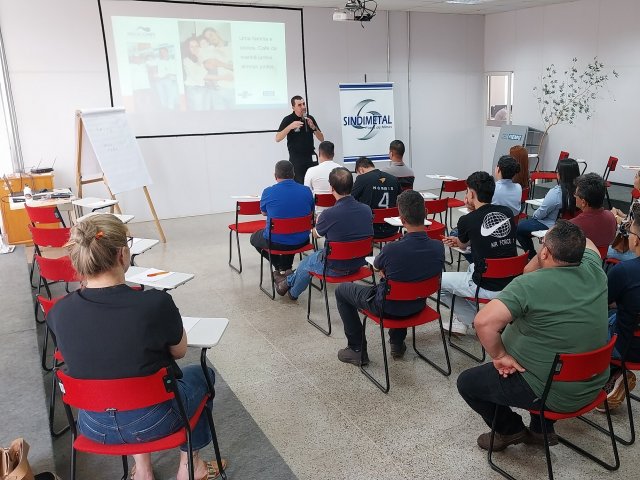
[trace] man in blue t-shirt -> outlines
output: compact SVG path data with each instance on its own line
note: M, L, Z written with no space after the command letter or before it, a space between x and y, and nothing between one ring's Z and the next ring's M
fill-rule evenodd
M374 268L381 271L383 277L398 281L409 282L421 281L441 274L444 264L444 247L442 243L428 237L424 228L425 211L423 198L419 192L408 190L398 196L397 203L402 223L407 232L402 239L386 245L374 261ZM338 352L338 359L343 362L360 365L360 350L364 350L363 365L369 362L366 350L366 339L362 339L362 325L357 309L365 309L375 312L379 311L385 290L384 281L377 286L365 286L348 283L341 284L336 291L337 306L344 325L348 346ZM407 317L416 314L426 307L426 298L410 301L389 301L385 303L385 315L395 318ZM401 358L406 350L405 340L407 329L389 329L392 358Z
M369 207L355 200L351 195L353 184L353 177L350 171L343 167L337 167L330 172L329 181L331 192L336 199L336 204L322 213L312 233L316 237L325 237L328 242L334 241L343 242L360 240L373 236L372 212ZM281 297L288 293L289 297L294 301L307 288L311 280L309 272L322 273L325 261L325 249L317 251L303 259L296 271L287 276L278 274L274 275L277 283L276 288ZM346 276L359 270L365 263L364 257L350 260L329 260L327 267L327 274L331 276Z
M266 228L258 230L251 235L250 243L266 258L270 255L261 249L269 248L269 227L271 218L292 218L303 217L311 214L315 206L313 196L309 188L294 181L294 168L291 162L283 160L276 163L274 173L276 184L267 188L262 192L260 204L261 213L267 217ZM309 243L309 231L291 234L271 234L271 248L278 250L294 250ZM272 261L275 269L284 273L292 268L294 255L274 255Z

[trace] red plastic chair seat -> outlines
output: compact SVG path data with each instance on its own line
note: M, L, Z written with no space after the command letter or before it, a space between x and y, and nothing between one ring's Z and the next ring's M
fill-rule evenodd
M365 279L366 278L371 277L372 273L370 268L363 266L356 272L352 274L343 276L324 276L320 273L313 272L309 272L311 276L327 282L328 283L341 283L352 282Z
M597 406L604 402L607 396L606 392L603 390L601 390L595 400L590 403L579 410L573 412L559 413L561 412L547 411L549 410L544 411L544 418L551 420L559 420L573 418L583 415L593 410ZM540 411L534 410L527 410L532 414L540 416Z
M557 174L554 170L554 172L532 172L530 175L530 179L531 181L540 180L547 180L552 181L557 180Z
M408 328L421 325L438 320L440 316L437 311L434 310L428 306L426 306L421 312L406 318L398 319L384 318L384 328ZM380 318L371 311L362 309L360 312L365 315L377 324L380 324Z
M73 445L75 449L81 451L89 453L120 456L155 452L175 448L186 442L186 432L183 427L182 429L166 437L154 441L134 444L107 445L95 442L80 434L78 436ZM203 411L209 396L206 394L195 413L190 419L189 423L192 430L194 429Z
M460 200L456 198L449 197L448 196L447 201L448 208L457 208L464 207L465 205L464 201Z
M374 237L373 240L374 243L382 243L391 242L400 239L403 235L399 232L392 235L385 237Z
M273 249L263 248L262 251L275 255L292 255L305 252L314 249L313 244L308 244L303 247L293 250L277 250Z
M254 221L243 222L236 224L231 224L227 227L231 230L243 234L250 234L255 232L266 227L266 220L256 220Z

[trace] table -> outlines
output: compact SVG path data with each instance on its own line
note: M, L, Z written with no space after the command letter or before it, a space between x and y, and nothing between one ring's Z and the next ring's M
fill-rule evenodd
M440 198L436 195L430 192L419 192L425 200L430 200L437 199Z
M256 201L261 199L261 195L234 195L230 197L238 201Z
M131 260L130 261L130 265L133 266L135 265L134 258L152 248L160 242L156 239L150 239L133 237L133 243L130 249Z
M186 283L194 278L195 274L176 272L168 272L165 274L149 277L148 275L154 273L163 272L163 270L152 268L134 266L130 266L125 275L126 282L138 284L156 289L167 290L174 289Z
M400 217L387 217L383 219L385 220L384 221L389 224L396 227L403 227ZM426 219L424 220L424 224L425 226L429 226L433 223L432 222ZM375 243L375 238L374 241Z
M544 199L529 199L525 200L525 204L526 202L527 204L539 207L542 205Z
M77 223L89 217L96 215L113 215L119 219L125 224L130 222L136 216L132 215L119 214L104 212L96 212L94 211L80 217L76 218L75 223Z
M112 199L103 199L95 197L85 197L73 200L71 203L78 208L78 212L82 212L81 208L88 208L93 212L99 209L107 208L118 204L118 200Z
M448 175L432 174L427 174L426 177L431 179L444 180L458 180L458 178L453 176Z
M210 318L188 317L182 317L183 326L187 335L187 342L188 346L206 349L216 346L219 342L227 327L229 322L228 318Z
M640 165L621 165L621 168L629 170L640 170Z

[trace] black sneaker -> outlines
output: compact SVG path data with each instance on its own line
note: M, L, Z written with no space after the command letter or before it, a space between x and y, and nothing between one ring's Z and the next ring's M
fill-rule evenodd
M390 344L390 353L392 358L395 359L402 359L407 349L405 342L400 343L402 344Z
M338 354L338 358L341 362L348 363L358 366L361 366L361 352L353 350L349 347L339 350ZM362 360L362 365L367 365L369 363L369 359L366 351L365 350Z

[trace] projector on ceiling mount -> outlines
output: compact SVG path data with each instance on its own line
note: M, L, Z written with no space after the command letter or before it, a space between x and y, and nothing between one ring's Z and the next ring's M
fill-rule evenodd
M368 22L375 16L377 8L377 2L374 0L348 0L343 8L336 9L333 14L333 21L351 21Z

